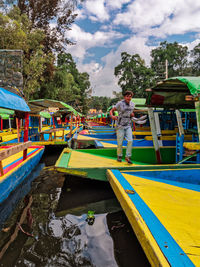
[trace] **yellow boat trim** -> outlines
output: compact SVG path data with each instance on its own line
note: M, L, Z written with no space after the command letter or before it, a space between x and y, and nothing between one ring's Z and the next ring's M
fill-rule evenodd
M51 129L53 127L48 126L44 126L43 128L42 126L42 131L45 131Z
M200 143L196 142L187 142L189 143L185 142L183 145L184 147L190 150L199 150L200 148Z
M196 266L200 266L200 251L199 247L200 241L200 192L195 191L164 183L154 181L131 175L127 174L123 174L126 180L127 180L153 212L175 240Z
M87 140L85 141L93 140L97 140L97 138L90 137L82 135L79 134L77 138L77 140L82 141Z
M148 135L146 136L150 135L151 137L152 133L151 131L133 131L133 133L132 131L133 135L146 135L144 136Z
M64 168L60 167L55 169L57 169L57 171L65 173L72 175L80 176L83 177L87 177L87 172L83 171L68 169Z
M102 144L104 148L116 148L117 146L117 144L113 144L105 142L102 142L101 140L101 144ZM121 147L125 147L127 146L123 146Z
M16 139L17 138L17 134L9 134L11 135L2 136L2 142L5 142Z
M176 136L174 135L175 136L171 135L173 136L161 136L160 135L159 140L176 140ZM185 135L184 138L186 140L192 140L192 135ZM148 140L153 140L152 137L153 136L145 136L145 138L143 139Z
M68 164L68 168L101 168L124 167L131 166L126 162L117 162L117 160L98 156L89 154L88 153L80 152L73 150L71 153L70 159ZM134 164L130 165L133 166L134 166Z
M152 266L170 266L157 243L143 219L138 211L135 207L127 194L124 189L116 178L109 169L108 171L107 169L108 179L109 181L115 193L115 194L119 201L128 218L131 225L139 241L142 246L145 253L148 259Z
M23 151L20 151L20 152L13 155L7 158L2 161L3 167L4 167L12 163L22 157L23 157ZM37 154L37 153L43 149L45 148L42 147L39 149L29 157L28 158L27 160L23 161L18 165L12 169L2 176L0 176L0 182L1 182L6 179L9 174L10 176L10 172L13 172L22 165L28 160ZM28 148L27 150L27 154L32 152L32 151L36 149L37 148ZM0 148L0 150L3 150L3 148Z
M66 141L61 140L63 139L56 139L53 141L34 141L33 140L32 145L40 145L42 146L45 145L43 146L48 145L65 145L69 143Z

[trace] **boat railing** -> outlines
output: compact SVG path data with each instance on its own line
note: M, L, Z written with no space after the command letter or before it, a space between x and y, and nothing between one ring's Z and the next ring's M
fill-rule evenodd
M23 151L23 160L25 160L27 156L27 151L28 147L30 147L32 143L31 141L26 141L28 142L21 143L17 145L10 147L7 148L0 151L0 170L1 176L4 175L3 166L2 161L7 158L15 154L21 152L19 151Z

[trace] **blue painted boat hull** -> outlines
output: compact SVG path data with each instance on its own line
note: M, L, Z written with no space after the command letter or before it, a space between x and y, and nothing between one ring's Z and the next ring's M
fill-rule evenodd
M84 136L95 138L100 139L109 139L107 140L112 139L116 139L117 138L116 133L112 134L114 133L107 133L105 134L84 134Z
M45 148L41 149L37 152L31 157L25 160L22 165L11 170L7 177L0 183L0 204L4 201L19 184L22 183L31 172L34 168L39 162L43 154L44 150L44 149Z

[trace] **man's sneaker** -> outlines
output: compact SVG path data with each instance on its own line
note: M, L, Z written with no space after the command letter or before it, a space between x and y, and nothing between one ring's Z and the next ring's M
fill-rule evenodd
M122 162L122 156L118 156L117 159L118 162Z
M134 164L133 163L129 157L125 157L126 162L130 164Z

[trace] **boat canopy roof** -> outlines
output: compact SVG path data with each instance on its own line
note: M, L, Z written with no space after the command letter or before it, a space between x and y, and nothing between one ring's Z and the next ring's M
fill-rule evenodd
M189 77L179 76L181 77L176 77L167 79L166 82L166 83L170 83L173 82L174 84L177 83L177 88L179 85L181 90L183 85L185 85L185 87L187 87L192 95L198 95L200 92L200 77L196 77L190 76L192 77L188 76Z
M199 94L200 92L200 77L186 77L182 76L184 77L175 77L169 78L161 82L157 83L157 85L149 90L148 91L148 96L146 102L148 106L160 107L169 108L186 108L193 109L194 107L194 102L192 101L187 101L186 99L186 95L191 95L195 96Z
M9 119L10 115L14 115L15 111L14 113L14 110L12 110L8 109L0 108L0 117L3 119Z
M0 114L13 115L14 115L15 111L14 113L14 110L7 109L1 108L0 109Z
M68 109L66 110L73 112L74 115L77 115L78 113L74 108L67 104L61 101L49 99L39 99L35 100L32 100L28 102L33 106L34 109L34 106L41 107L44 109L49 108L59 108L59 110L66 109L64 110Z
M10 115L8 114L0 113L0 118L3 119L9 119L10 117Z
M29 112L30 110L30 109L27 104L25 100L20 96L3 88L0 87L0 107L8 109L10 109L25 112Z
M146 104L146 98L132 98L132 100L131 100L135 105L135 109L141 110L140 109L144 110L147 109Z
M41 111L39 114L40 116L44 118L49 119L52 117L50 113L45 111Z

